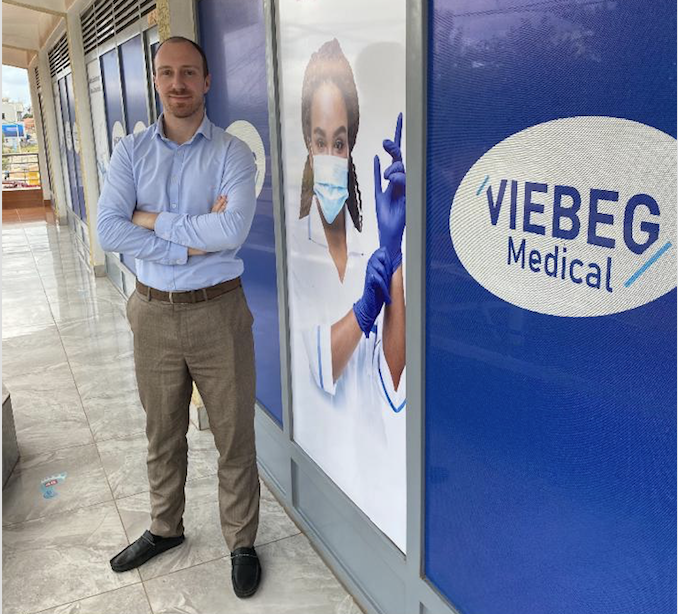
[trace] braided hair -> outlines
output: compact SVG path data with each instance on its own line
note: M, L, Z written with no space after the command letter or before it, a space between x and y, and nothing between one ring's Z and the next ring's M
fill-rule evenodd
M359 125L359 106L357 89L350 64L342 52L340 45L336 38L323 44L317 52L313 53L305 71L302 89L301 115L303 136L308 152L302 177L300 212L300 220L309 214L313 199L313 191L314 181L310 150L311 136L311 109L314 93L324 83L333 83L340 91L347 109L348 125L348 166L349 170L347 207L355 228L360 232L362 228L362 198L351 153L355 144Z

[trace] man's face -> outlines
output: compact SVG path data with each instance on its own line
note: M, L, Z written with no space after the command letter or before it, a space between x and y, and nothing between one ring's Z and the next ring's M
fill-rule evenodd
M201 55L191 44L184 42L169 42L161 46L155 57L155 73L154 82L166 114L179 118L189 117L203 110L203 98L209 89L210 83L210 77L203 74L203 64Z

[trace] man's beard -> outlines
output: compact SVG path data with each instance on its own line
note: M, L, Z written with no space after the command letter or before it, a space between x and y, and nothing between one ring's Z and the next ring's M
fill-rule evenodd
M189 102L179 103L173 102L170 96L168 96L167 101L163 101L163 105L174 117L181 118L189 117L197 113L202 108L202 100L198 98Z

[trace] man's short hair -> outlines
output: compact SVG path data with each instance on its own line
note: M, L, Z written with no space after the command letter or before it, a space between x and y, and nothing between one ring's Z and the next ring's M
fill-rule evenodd
M191 44L200 54L202 59L203 67L203 72L205 77L209 75L208 62L205 53L199 44L189 39L182 36L173 36L168 38L159 45L156 51L156 56L162 46L167 43L172 43L185 42ZM155 74L155 58L154 56L152 66L154 76Z

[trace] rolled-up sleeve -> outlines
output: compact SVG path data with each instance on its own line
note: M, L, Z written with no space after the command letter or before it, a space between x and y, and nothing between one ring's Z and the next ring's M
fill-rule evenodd
M139 259L152 261L168 265L180 265L187 263L188 253L187 247L158 237L154 232L136 225L131 221L136 205L136 192L132 162L129 149L132 145L131 135L120 141L114 150L98 204L97 232L101 246L105 251L129 254Z
M256 208L255 180L256 168L251 150L245 143L233 137L226 137L230 139L219 194L229 197L225 212L194 215L165 212L160 213L155 222L155 232L157 236L168 241L210 252L238 249L245 241L250 231Z
M305 328L302 333L310 370L317 386L330 395L336 394L336 384L333 377L331 342L331 327L326 325L316 325L316 326Z

